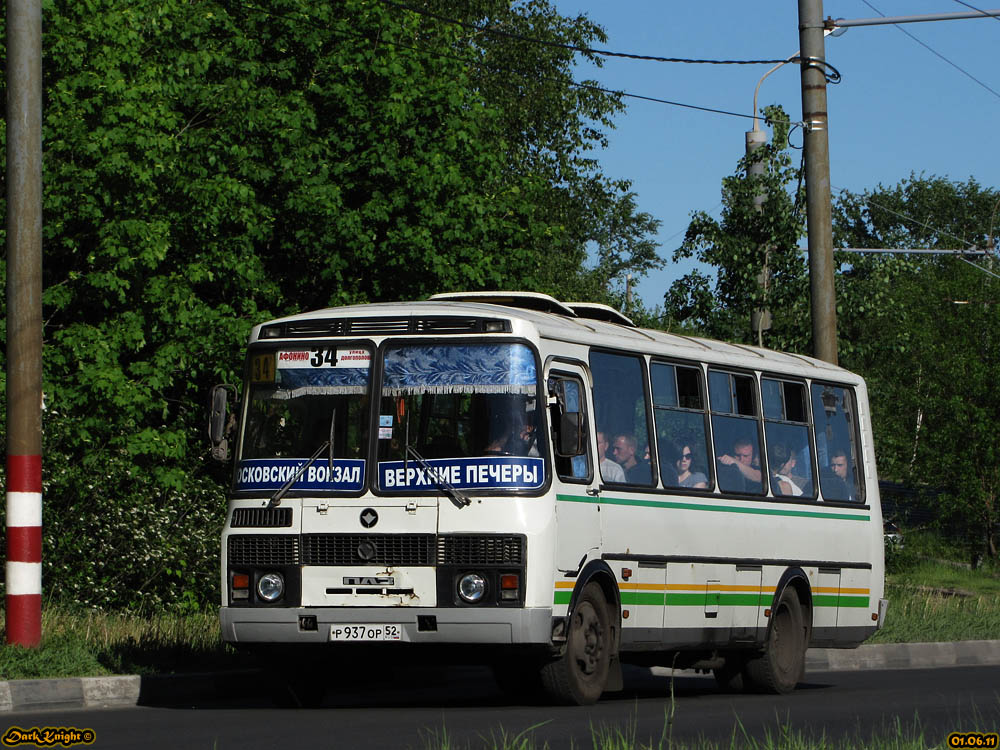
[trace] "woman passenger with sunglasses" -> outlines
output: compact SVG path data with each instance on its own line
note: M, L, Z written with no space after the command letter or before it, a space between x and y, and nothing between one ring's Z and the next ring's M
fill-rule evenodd
M676 453L678 457L676 463L678 478L678 486L687 488L704 489L708 487L706 474L699 472L692 472L693 460L693 454L691 448L688 444L678 444L679 448Z

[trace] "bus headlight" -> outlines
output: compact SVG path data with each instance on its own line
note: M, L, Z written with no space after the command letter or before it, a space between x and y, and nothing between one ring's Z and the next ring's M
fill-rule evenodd
M482 576L476 573L469 573L464 575L459 579L458 586L458 592L461 599L468 603L473 604L477 603L481 601L486 591L486 581Z
M284 580L280 573L268 573L258 578L257 588L257 592L261 599L267 602L273 602L278 600L284 593Z

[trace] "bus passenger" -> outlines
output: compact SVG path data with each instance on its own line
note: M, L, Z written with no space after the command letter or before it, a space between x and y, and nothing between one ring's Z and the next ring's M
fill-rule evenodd
M616 460L623 468L627 482L631 484L651 484L650 464L638 461L636 454L638 445L634 436L627 434L620 434L615 438L613 451Z
M602 431L597 431L597 437L598 457L601 475L604 481L622 483L626 482L624 471L620 465L606 456L606 452L609 444L607 440L606 433Z
M535 434L534 425L529 422L524 414L515 412L511 414L502 414L497 416L492 423L489 442L484 451L486 455L507 455L522 456L537 455L537 449L534 444Z
M773 444L768 447L768 456L772 470L772 491L777 495L801 496L805 493L792 477L792 472L796 464L796 455L794 450L783 444Z
M833 452L830 462L830 467L833 472L844 484L843 493L843 498L852 501L856 500L854 489L854 479L850 474L847 453L842 449L838 449Z
M761 480L761 472L759 466L759 461L754 461L754 446L752 441L744 439L738 439L734 444L733 449L734 455L724 454L718 457L719 464L733 466L737 468L746 481L759 484Z
M706 474L699 472L693 472L694 458L690 445L677 443L676 454L678 457L676 461L677 473L677 486L688 488L704 489L708 487Z

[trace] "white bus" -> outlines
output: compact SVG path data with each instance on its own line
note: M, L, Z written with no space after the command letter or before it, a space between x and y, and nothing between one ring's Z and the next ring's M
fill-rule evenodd
M564 303L538 293L437 294L428 301L363 305L315 311L257 325L250 336L242 400L229 416L226 386L214 390L210 429L217 458L227 456L229 438L235 440L232 494L222 538L220 622L224 641L257 648L298 646L304 668L323 657L407 660L430 654L492 664L500 686L517 690L539 687L557 702L587 704L620 687L622 662L713 670L720 686L788 693L802 677L807 646L854 648L882 626L885 612L882 525L869 406L863 379L840 368L808 357L642 329L608 306ZM289 682L300 702L317 702L323 694L323 671Z

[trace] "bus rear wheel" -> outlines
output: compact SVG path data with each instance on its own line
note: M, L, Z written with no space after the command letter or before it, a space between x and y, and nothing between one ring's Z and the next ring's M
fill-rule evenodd
M589 583L583 590L570 617L565 650L560 658L543 666L540 673L542 685L547 695L556 702L572 705L590 705L598 700L606 687L615 641L606 599L600 586L596 583Z
M808 643L808 628L797 593L792 586L786 586L782 592L772 614L764 651L747 662L743 672L745 687L763 692L785 694L793 691L804 671L805 653Z

